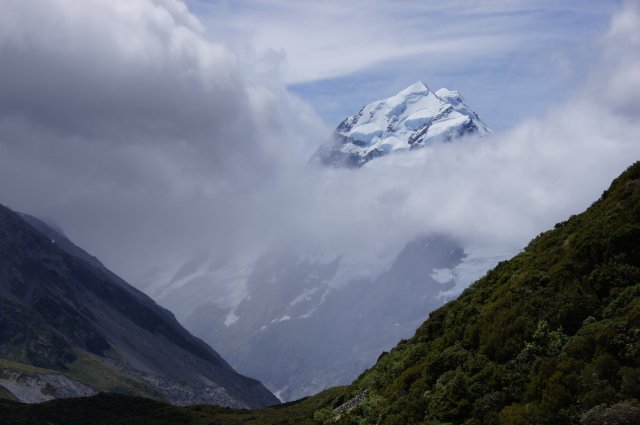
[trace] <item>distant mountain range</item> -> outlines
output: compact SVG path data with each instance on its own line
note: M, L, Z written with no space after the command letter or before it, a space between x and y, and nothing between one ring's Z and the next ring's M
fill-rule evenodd
M99 261L75 245L60 232L31 216L18 214L0 205L0 387L7 397L30 402L41 401L59 397L84 396L104 391L146 396L180 405L208 403L237 407L260 407L278 403L277 399L258 381L241 375L234 371L225 360L206 344L186 331L167 310L105 268Z
M409 242L393 258L373 259L367 263L351 263L347 255L330 258L318 258L290 250L274 251L244 265L232 261L218 262L212 257L194 257L189 261L174 267L169 281L154 281L163 285L145 287L146 291L177 314L180 321L192 332L218 349L234 368L244 374L256 377L283 400L291 400L310 395L330 386L347 383L373 363L381 351L390 348L400 339L409 337L427 313L445 302L462 279L468 279L481 273L499 260L495 258L467 258L458 242L444 235L420 236Z
M464 260L464 252L456 242L445 236L419 237L406 244L389 266L371 277L364 275L347 280L343 286L334 286L343 265L339 257L331 261L312 260L290 252L275 254L262 258L255 264L247 283L248 293L236 307L224 309L211 302L202 303L189 314L184 322L187 327L214 346L222 348L224 354L240 372L257 377L284 400L293 400L316 393L329 386L347 383L373 363L381 351L390 348L399 340L410 336L428 312L442 305L448 297L442 295L454 287L454 276L449 272Z
M437 142L448 141L471 135L481 137L488 135L491 131L474 110L466 104L460 93L443 88L434 92L423 82L417 82L389 98L373 102L365 106L356 114L350 116L343 120L335 130L332 138L313 155L311 159L332 167L361 167L371 160L388 154L420 148Z

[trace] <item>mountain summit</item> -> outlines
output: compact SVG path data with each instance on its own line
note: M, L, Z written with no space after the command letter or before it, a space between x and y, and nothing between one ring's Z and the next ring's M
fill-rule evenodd
M419 81L387 99L373 102L363 107L358 113L343 120L336 129L331 140L320 148L312 157L312 161L319 161L325 165L337 167L360 167L375 158L394 152L418 148L439 141L449 141L467 135L484 136L491 133L490 129L466 103L460 93L443 88L434 92L423 82Z

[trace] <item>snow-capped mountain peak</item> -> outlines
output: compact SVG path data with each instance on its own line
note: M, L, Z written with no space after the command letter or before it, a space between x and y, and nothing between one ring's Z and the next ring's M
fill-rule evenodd
M372 159L394 152L418 148L439 141L450 141L465 135L484 136L492 132L472 109L466 104L459 92L442 88L434 93L423 81L418 81L395 95L385 99L373 102L363 107L358 113L347 118L336 128L332 140L320 148L311 159L318 160L324 164L334 166L360 167Z

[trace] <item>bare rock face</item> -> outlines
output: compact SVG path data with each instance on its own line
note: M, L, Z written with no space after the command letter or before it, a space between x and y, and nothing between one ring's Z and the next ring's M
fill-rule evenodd
M83 397L94 395L98 393L95 389L76 380L70 378L61 373L29 373L0 369L0 385L10 392L16 400L26 403L38 403L58 398Z

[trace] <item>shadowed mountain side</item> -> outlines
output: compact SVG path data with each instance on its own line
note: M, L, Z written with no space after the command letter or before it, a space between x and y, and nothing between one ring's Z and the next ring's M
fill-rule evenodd
M79 380L103 390L115 390L153 396L179 404L206 402L243 407L256 407L277 403L277 399L257 381L238 374L215 351L181 327L172 314L107 270L99 261L77 247L56 231L33 218L28 218L35 228L9 209L0 206L0 296L3 314L0 332L0 354L12 360L79 374ZM111 388L92 382L92 374L103 369L107 375L112 369L131 382L122 388L117 385ZM42 333L46 346L39 344Z

